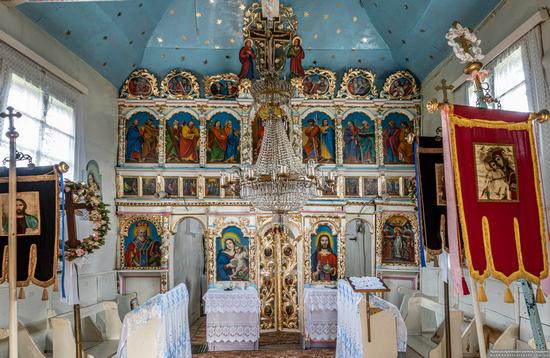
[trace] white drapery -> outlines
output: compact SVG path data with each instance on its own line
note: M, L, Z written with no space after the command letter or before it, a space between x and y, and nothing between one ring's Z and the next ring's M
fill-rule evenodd
M159 348L154 358L170 358L174 357L191 358L191 343L188 318L188 292L185 284L181 284L164 294L159 294L151 298L138 308L130 312L125 316L117 353L117 358L125 358L127 355L127 344L128 336L132 334L135 330L143 326L153 318L158 318L163 325L156 332L156 337L151 337L151 340L155 340Z
M53 164L50 158L65 158L71 165L70 177L79 172L84 165L82 138L81 106L82 96L78 91L5 43L0 40L0 112L10 106L35 118L43 118L43 112L48 112L48 126L39 130L33 122L24 118L15 121L15 126L20 135L20 139L26 135L25 141L31 146L38 140L42 140L44 144L40 154L43 158L33 158L41 165ZM66 151L66 146L59 145L59 139L68 139L56 134L51 128L62 128L67 125L74 125L74 140L72 151L77 154L72 157L67 157L67 153L58 151L59 147ZM3 134L0 138L0 144L2 148L7 147L7 140ZM0 129L6 129L5 120L0 118ZM34 148L22 148L22 152L26 149L36 149ZM44 98L49 99L43 104Z

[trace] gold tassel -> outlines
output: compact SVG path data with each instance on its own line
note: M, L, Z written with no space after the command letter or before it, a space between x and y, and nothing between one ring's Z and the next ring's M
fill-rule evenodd
M25 299L26 297L24 287L21 287L19 291L18 299Z
M514 303L515 301L512 292L509 287L510 286L507 286L505 291L504 300L505 303Z
M541 288L540 284L539 283L536 293L536 303L541 304L545 304L546 302L544 294Z
M42 297L42 301L47 301L49 298L48 292L47 288L44 288L43 290Z
M58 282L57 281L57 276L56 279L54 281L53 288L53 292L59 292Z
M483 283L480 283L477 295L478 297L478 302L486 302L488 301L487 296L484 289Z

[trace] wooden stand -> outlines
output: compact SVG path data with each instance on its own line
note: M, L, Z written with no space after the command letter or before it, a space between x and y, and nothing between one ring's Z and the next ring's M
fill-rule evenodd
M391 291L383 281L382 279L378 278L385 288L381 289L357 289L348 276L346 279L352 288L353 291L359 293L366 295L366 306L367 324L367 328L368 342L371 342L371 330L370 326L371 326L370 318L371 314L370 302L369 293L382 293Z

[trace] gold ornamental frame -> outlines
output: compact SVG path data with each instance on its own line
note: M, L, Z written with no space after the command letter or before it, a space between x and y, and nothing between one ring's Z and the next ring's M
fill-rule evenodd
M403 71L398 71L394 73L387 77L385 81L383 86L383 90L379 96L385 98L392 100L408 100L415 99L420 97L420 93L419 88L414 77L411 72L405 70ZM411 86L411 93L407 95L401 96L395 96L390 93L390 90L394 82L400 79L400 78L404 78L410 82Z
M205 97L209 98L218 99L231 99L239 97L239 78L236 74L232 73L225 73L227 74L222 74L210 76L205 76L204 81L204 87ZM212 94L211 89L211 85L222 80L234 82L235 86L238 89L234 95L230 95Z
M168 258L168 251L165 246L167 242L167 236L168 232L165 228L168 223L168 218L163 215L146 215L148 214L138 215L127 214L123 215L119 215L119 232L118 236L119 244L119 269L124 270L152 270L165 271ZM161 259L161 264L157 267L126 267L124 260L124 241L128 234L129 229L132 224L141 221L146 221L154 225L161 240L160 248L162 256Z
M358 69L352 68L344 73L338 94L338 97L344 98L355 99L372 99L378 97L378 90L376 87L376 81L375 83L376 76L373 72L365 69ZM348 85L351 80L357 77L361 77L366 78L370 85L370 90L367 94L363 95L359 95L353 94L349 91Z
M311 230L304 235L303 245L304 243L304 255L303 259L304 263L303 269L304 273L304 283L308 284L324 282L325 281L312 281L311 269L311 236L315 234L317 229L320 225L326 225L330 227L333 232L333 235L337 235L337 248L338 252L337 256L338 262L338 270L337 279L345 278L345 233L342 232L342 227L337 222L324 218L310 220Z
M187 99L198 98L200 95L200 90L198 81L196 76L192 73L188 71L182 70L174 69L165 76L161 82L160 87L160 92L161 96L170 99ZM172 94L169 90L169 84L170 80L177 76L180 76L184 78L188 81L190 85L190 89L189 93L185 94Z
M153 97L159 97L158 81L155 75L147 69L136 69L130 73L122 86L120 94L120 98L135 99L145 99ZM150 92L145 95L134 95L130 93L129 89L129 85L131 80L140 77L145 78L148 82L151 88Z
M295 80L291 82L300 97L304 97L310 99L332 99L334 95L336 84L336 76L335 72L325 68L319 67L314 67L306 70L304 76ZM327 90L322 93L308 94L304 92L304 83L305 79L312 75L316 75L325 77L329 81L328 85Z
M377 214L376 223L376 265L382 267L387 268L396 267L394 268L405 267L418 267L420 259L420 253L419 238L418 225L416 213L412 212L400 211L402 212L384 212L380 214ZM414 232L414 247L415 253L414 258L414 262L408 263L382 263L383 235L383 227L387 220L394 216L403 216L410 222Z
M245 281L256 285L257 259L257 249L256 236L253 230L249 229L249 219L245 217L241 217L238 221L233 219L227 220L219 216L214 222L214 227L209 229L205 232L206 238L205 243L207 275L208 283L217 283L216 270L216 248L215 243L216 237L220 236L225 227L234 226L240 229L245 237L248 237L249 241L249 280Z

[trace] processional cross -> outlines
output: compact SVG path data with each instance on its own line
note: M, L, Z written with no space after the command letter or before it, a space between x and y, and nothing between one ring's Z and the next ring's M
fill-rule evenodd
M452 85L447 85L447 80L443 79L441 81L441 85L436 86L435 89L437 91L442 91L443 93L443 101L444 103L448 103L448 92L446 91L451 90L451 92L454 88L454 86Z

